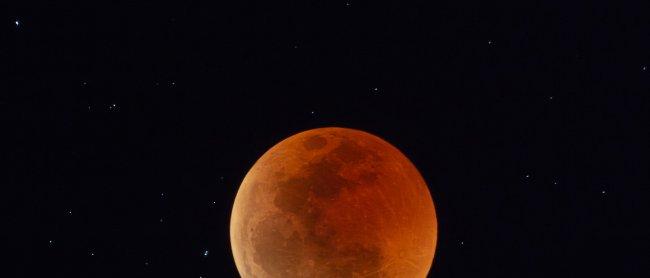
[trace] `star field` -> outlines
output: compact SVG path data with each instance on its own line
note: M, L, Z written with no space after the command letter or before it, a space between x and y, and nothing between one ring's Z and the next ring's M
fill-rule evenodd
M163 1L154 3L11 3L2 17L0 56L5 65L0 99L3 171L0 183L5 189L9 250L12 258L1 277L238 277L230 249L229 224L232 203L244 174L270 146L298 131L325 126L342 126L370 131L395 144L413 161L429 185L438 213L439 240L430 277L647 277L648 197L648 127L650 40L645 3L612 3L588 8L574 4L425 3L354 1L237 2L192 3Z

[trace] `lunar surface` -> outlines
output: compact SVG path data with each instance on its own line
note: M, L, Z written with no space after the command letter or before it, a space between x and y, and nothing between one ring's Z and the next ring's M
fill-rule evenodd
M416 168L399 150L380 138L362 131L342 128L320 128L299 133L280 142L265 153L254 165L243 180L236 197L231 217L230 233L233 255L241 277L426 277L433 261L437 237L437 221L433 202L427 186Z

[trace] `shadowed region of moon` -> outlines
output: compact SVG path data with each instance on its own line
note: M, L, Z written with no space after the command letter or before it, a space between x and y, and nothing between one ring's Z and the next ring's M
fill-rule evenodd
M252 167L241 184L234 203L230 227L231 244L236 265L242 277L426 277L434 257L437 236L437 221L433 202L426 184L413 164L396 148L376 136L357 130L342 128L320 128L299 133L280 142L265 153Z

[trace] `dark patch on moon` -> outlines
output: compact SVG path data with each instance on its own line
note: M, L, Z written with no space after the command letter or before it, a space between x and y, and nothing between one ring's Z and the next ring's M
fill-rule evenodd
M314 197L326 199L330 199L337 198L342 188L356 186L357 184L340 176L338 172L341 167L341 163L328 160L327 158L320 161L309 165L305 169L310 175L305 179L309 182L309 186Z
M319 135L314 135L305 139L303 146L308 150L314 150L321 149L327 145L327 139Z
M367 150L359 145L355 142L351 140L347 139L341 139L340 145L335 148L332 152L332 154L339 158L345 163L357 163L362 161L368 156L371 151Z
M278 184L276 194L274 198L274 205L285 212L293 213L297 215L303 213L308 201L310 190L305 179L299 178L291 178L286 181Z
M342 247L334 245L333 240L337 233L336 229L323 218L322 208L313 201L319 199L329 203L339 197L340 191L344 188L359 187L360 183L343 178L339 173L346 163L360 163L372 153L350 140L342 140L339 146L319 160L311 162L301 169L302 176L288 179L278 184L273 203L278 208L284 213L289 213L297 217L305 230L305 234L299 235L294 230L294 235L288 239L283 237L277 230L281 225L278 221L266 220L260 223L255 231L264 231L256 233L253 242L257 251L255 258L256 262L268 273L282 273L295 275L301 270L297 269L298 261L314 260L315 267L319 269L316 273L327 273L327 277L351 277L364 274L364 271L375 270L380 267L382 260L380 248L376 246L372 247L358 245ZM322 148L327 142L321 136L312 136L305 141L304 146L308 149ZM377 180L377 174L371 171L366 171L361 174L361 181L365 183ZM300 258L292 257L290 250L311 250L318 253L305 254ZM278 245L287 247L286 252L284 248L275 251L268 249ZM279 220L283 216L277 216ZM292 243L288 241L299 241Z

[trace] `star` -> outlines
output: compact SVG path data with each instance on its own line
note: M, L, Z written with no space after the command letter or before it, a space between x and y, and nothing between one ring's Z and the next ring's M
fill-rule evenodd
M161 199L165 197L165 193L163 191L161 194L160 192L160 197Z
M460 241L460 244L461 246L464 245L464 241Z
M163 223L163 218L160 218L159 221L161 223Z
M602 189L601 194L605 195L607 193L605 192L607 191L603 190Z
M73 213L71 212L73 211L69 210L67 211L68 215L71 215Z
M531 177L531 175L529 174L525 174L524 178L525 177L527 179Z
M553 100L554 97L553 96L549 96L549 100Z
M347 7L351 7L351 3L349 1L345 3L346 8Z
M94 256L95 255L94 251L91 250L89 253L90 256Z
M643 66L642 69L644 71L648 70L647 69L647 66Z
M19 20L15 20L14 23L16 27L19 27L21 23Z
M310 112L311 115L315 115L315 111L313 110L311 111Z
M489 39L487 43L489 44L487 45L491 45L494 43L490 40Z
M149 262L147 261L145 261L144 265L147 266L149 266Z
M48 243L50 247L52 247L54 243L54 241L53 240L49 240Z
M202 253L203 257L207 257L209 253L209 250L204 250L203 255Z

